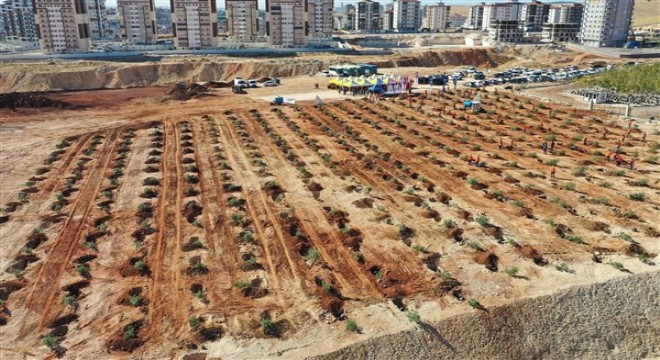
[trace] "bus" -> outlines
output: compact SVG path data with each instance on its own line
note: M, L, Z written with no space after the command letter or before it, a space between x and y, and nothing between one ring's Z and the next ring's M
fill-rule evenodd
M335 76L345 77L352 76L359 76L363 75L368 76L377 73L377 68L375 65L367 64L359 64L355 65L351 64L342 64L338 65L334 65L329 67L328 71L330 75Z

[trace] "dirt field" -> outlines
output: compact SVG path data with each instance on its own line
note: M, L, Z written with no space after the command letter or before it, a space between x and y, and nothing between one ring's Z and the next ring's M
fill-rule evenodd
M276 95L313 98L313 85L322 78L283 79L283 87L253 90L247 95L233 95L229 89L216 89L210 95L184 102L168 100L165 87L59 93L51 99L89 107L82 109L0 109L1 216L0 297L4 311L0 316L0 354L6 359L63 354L71 358L166 358L201 349L218 358L301 358L413 326L407 316L416 311L425 320L444 318L525 298L553 294L559 289L657 270L660 202L657 152L660 148L658 128L641 129L601 113L548 105L507 92L481 92L484 112L476 115L462 109L462 101L476 93L433 93L428 99L390 99L373 103L357 97L330 102L339 95L333 91L318 91L327 104L319 108L304 100L295 107L271 107L266 99ZM622 166L604 156L621 141ZM543 152L540 144L555 139L554 151ZM356 333L346 330L350 321L356 321Z

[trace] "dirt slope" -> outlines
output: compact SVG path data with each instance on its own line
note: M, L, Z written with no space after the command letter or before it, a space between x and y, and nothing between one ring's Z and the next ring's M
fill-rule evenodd
M302 59L259 60L249 61L224 60L220 58L195 58L183 60L170 60L154 63L109 63L84 61L49 64L30 63L3 65L0 77L0 93L36 91L81 90L112 88L138 87L154 85L167 85L182 81L225 81L239 75L245 78L280 77L297 76L315 72L341 61L359 62L372 61L382 68L406 66L417 66L430 67L442 65L469 65L491 67L511 59L487 49L470 49L457 51L436 51L416 52L408 56L394 55L387 57L376 57L340 56L332 55L306 56Z
M537 358L610 359L655 358L660 352L659 313L650 309L659 309L660 276L655 272L616 279L605 283L573 288L555 295L525 300L509 305L447 319L433 325L424 323L420 326L403 332L370 340L324 355L311 358L316 360L345 359L419 359L423 358L442 359L532 359Z

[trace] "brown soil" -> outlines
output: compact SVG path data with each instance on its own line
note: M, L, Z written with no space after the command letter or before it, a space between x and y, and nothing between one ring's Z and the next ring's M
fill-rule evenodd
M426 99L421 112L409 107L406 100L390 99L372 103L356 98L327 102L321 108L302 100L294 107L274 107L250 94L239 99L226 88L209 90L215 96L179 101L168 100L163 88L61 93L56 99L74 104L97 101L92 109L0 109L2 186L0 204L11 204L8 220L0 226L3 250L0 254L0 295L12 317L6 317L0 349L13 348L47 358L50 350L37 345L51 325L68 326L63 344L76 356L89 357L102 351L123 359L139 348L142 357L179 357L185 350L176 348L194 335L187 321L194 315L208 319L199 326L227 341L265 337L260 315L267 310L275 326L263 341L276 352L285 345L277 336L320 346L332 334L332 345L353 336L362 339L411 325L402 313L381 310L388 298L422 313L422 318L471 311L462 297L479 299L487 307L573 285L625 275L608 264L617 261L634 273L651 268L636 258L642 252L651 256L660 251L656 240L659 196L655 190L630 186L656 167L641 160L623 178L608 175L617 165L593 154L596 146L581 154L565 147L556 179L525 176L548 172L547 162L558 155L537 154L543 162L528 156L547 135L533 128L540 120L553 124L573 120L566 134L599 132L611 120L605 113L554 106L554 119L547 109L534 110L538 102L509 92L481 93L484 107L509 116L500 125L484 113L472 115L467 131L450 124L465 113L452 107L475 93L434 95ZM659 138L649 131L646 143L638 140L642 132L634 130L626 146L626 153L638 152L642 160L650 157ZM490 137L518 138L521 134L511 128L529 125L521 151L500 150ZM137 214L146 177L157 178L151 212ZM460 154L480 154L493 167L502 173L467 164L444 147ZM475 176L490 192L502 191L507 201L486 198L465 181ZM282 88L262 91L295 91L294 86L311 85L319 78L283 79ZM127 307L118 300L139 287L145 306ZM47 166L24 203L17 201L26 182ZM128 147L120 176L109 178L121 149ZM344 318L353 319L365 329L363 335L346 332ZM574 177L571 170L590 158L589 177ZM473 218L484 212L495 226L482 228ZM528 280L509 277L502 269L516 266ZM261 358L250 345L242 344L243 358ZM188 164L197 166L197 182L187 182ZM235 285L258 278L262 281L244 292ZM152 173L145 173L146 159L159 156ZM575 182L580 194L563 190L563 181ZM124 339L129 324L139 324L133 338ZM75 309L77 320L55 324ZM644 191L645 201L633 201L628 194ZM475 252L466 243L479 242L487 251ZM69 146L56 150L57 143L76 135ZM558 263L566 263L574 274L555 270ZM51 205L63 196L67 201L56 211ZM502 240L510 237L521 244L519 250ZM62 298L73 294L75 304L64 306ZM57 159L46 166L42 162L57 150ZM593 251L601 251L602 263L592 262ZM23 270L5 273L19 260ZM142 259L149 266L140 271L134 265ZM521 180L520 184L504 181L507 175ZM588 120L593 116L604 119L598 126ZM610 126L613 137L626 130ZM134 133L130 145L123 146L127 134ZM526 193L528 183L541 194ZM610 203L585 200L606 197ZM204 247L191 246L197 236ZM522 211L518 200L534 212ZM472 145L460 142L470 134ZM264 189L271 181L280 187ZM189 146L181 141L189 133ZM199 206L185 207L192 200ZM517 161L516 168L504 164ZM43 223L46 218L60 221Z

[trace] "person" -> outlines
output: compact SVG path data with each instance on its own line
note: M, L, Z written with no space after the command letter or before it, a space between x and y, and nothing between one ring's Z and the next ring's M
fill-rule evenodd
M481 162L480 159L480 155L477 155L476 160L476 165L479 166Z
M550 173L551 177L551 178L555 178L556 170L557 169L553 166Z
M512 139L511 138L509 146L509 150L513 150L514 146L514 140Z
M315 83L315 89L319 89L319 84L317 83Z
M615 159L617 167L620 167L622 162L622 158L620 154L616 154Z
M550 147L550 151L553 152L554 150L555 145L555 141L554 138L551 142Z
M646 137L647 133L645 132L643 132L642 135L642 142L645 142L646 141Z
M542 144L542 148L545 155L547 152L547 142L543 142Z
M605 155L607 161L609 161L612 156L615 153L608 151Z
M586 137L584 137L583 140L583 145L586 145L587 143L588 138Z
M635 161L634 159L631 159L629 163L629 166L630 170L633 170Z
M503 147L503 140L504 139L500 138L499 145L499 146L500 151Z
M470 154L468 157L467 161L469 165L470 164L471 165L472 164L474 160L472 155Z
M629 119L628 129L631 130L632 128L632 123L636 120L632 119L630 121Z

